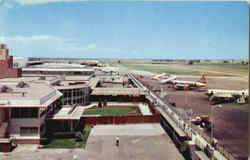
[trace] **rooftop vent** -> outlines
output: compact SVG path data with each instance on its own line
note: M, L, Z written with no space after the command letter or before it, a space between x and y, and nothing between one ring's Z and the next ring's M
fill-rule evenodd
M12 92L12 89L9 87L5 85L4 85L0 87L0 93L8 93Z
M16 85L16 87L21 88L29 87L30 86L26 83L22 81L20 82Z

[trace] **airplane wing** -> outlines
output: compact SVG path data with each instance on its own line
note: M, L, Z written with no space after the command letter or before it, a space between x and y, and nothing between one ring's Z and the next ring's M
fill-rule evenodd
M160 82L160 83L164 83L162 84L175 80L177 77L176 76L172 76L166 79L162 79Z
M228 102L233 102L234 100L234 98L232 94L218 94L217 93L213 94L209 99L210 103L211 104L215 105L214 104L222 103L227 101Z
M214 97L221 98L233 98L233 95L231 94L215 94L217 93L213 94Z

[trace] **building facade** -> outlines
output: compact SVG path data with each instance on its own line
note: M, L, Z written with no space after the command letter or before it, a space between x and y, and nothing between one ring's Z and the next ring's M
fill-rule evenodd
M0 104L0 114L1 116L0 121L1 127L5 126L2 131L1 138L10 139L15 142L20 144L25 143L40 143L40 136L45 133L45 121L47 116L56 112L57 109L59 109L58 100L62 95L60 92L44 83L25 82L25 84L28 86L19 86L19 84L24 82L11 82L7 82L1 81ZM3 90L4 85L8 89Z
M22 69L20 68L13 68L13 56L9 56L9 51L6 45L4 44L0 44L0 78L4 78L11 77L15 78L16 77L21 77L22 73Z

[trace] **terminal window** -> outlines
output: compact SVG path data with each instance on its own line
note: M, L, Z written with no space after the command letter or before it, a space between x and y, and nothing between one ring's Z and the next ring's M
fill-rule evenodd
M11 111L11 118L38 118L38 108L13 108Z

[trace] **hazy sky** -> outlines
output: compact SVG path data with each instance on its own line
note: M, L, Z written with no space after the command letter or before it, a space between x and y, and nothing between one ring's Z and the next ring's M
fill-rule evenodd
M247 2L99 2L75 0L5 0L3 4L0 0L0 42L7 43L12 55L19 56L65 57L88 58L195 58L199 59L224 58L248 58L249 36L249 7Z

